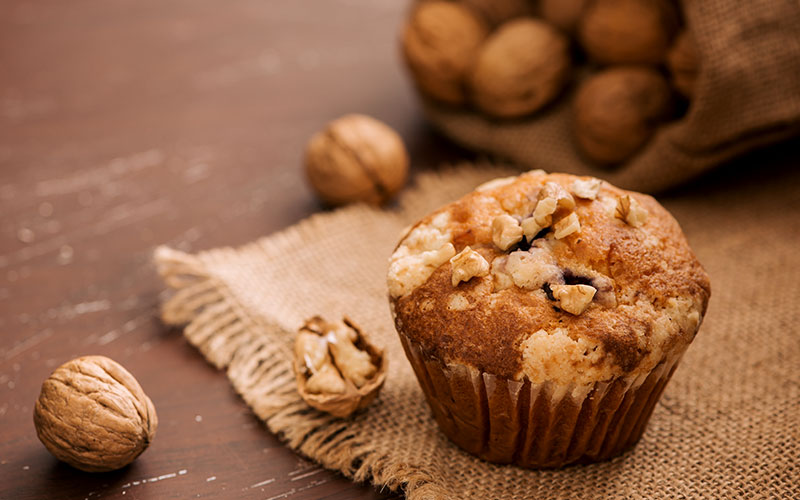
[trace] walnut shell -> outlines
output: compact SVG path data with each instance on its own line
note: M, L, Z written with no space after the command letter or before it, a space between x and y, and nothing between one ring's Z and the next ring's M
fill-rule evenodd
M516 117L530 113L540 108L555 98L562 90L569 75L570 66L569 43L566 37L556 29L541 21L529 18L524 18L507 22L489 37L479 52L470 76L470 87L472 100L484 112L499 117Z
M586 156L600 164L614 164L625 160L635 153L652 135L661 121L667 117L671 109L671 91L665 79L660 73L649 67L619 66L602 71L588 78L581 86L574 101L574 129L579 146Z
M83 471L100 472L115 470L128 465L146 449L155 435L158 423L155 408L134 377L115 361L102 356L85 356L68 362L56 369L44 383L34 409L34 421L38 437L48 450L59 459Z
M348 417L358 410L365 408L377 397L385 380L388 364L388 358L384 356L383 350L371 343L358 326L346 317L340 322L329 323L318 315L306 321L300 329L296 340L293 366L300 395L310 406L340 418ZM362 374L360 381L347 369L355 366L346 364L349 360L331 348L336 339L334 332L345 328L353 340L351 346L369 360L373 370ZM310 382L312 377L321 370L315 365L314 354L305 350L301 340L304 334L316 335L326 351L322 354L326 359L321 362L327 370L333 369L333 376L336 382L328 384L318 384L312 389Z
M461 2L471 8L481 16L491 26L497 26L511 19L533 14L533 6L531 0L461 0Z
M451 104L460 104L466 100L464 81L478 49L488 34L488 29L484 21L469 8L453 2L433 1L418 4L412 12L403 31L402 42L403 55L407 65L420 92L432 98Z
M579 36L581 43L591 58L603 64L658 64L662 62L678 27L678 14L670 0L592 0L585 9L579 24Z
M307 145L305 160L307 177L311 185L322 200L332 205L339 205L359 201L374 204L381 204L392 198L405 184L408 172L408 154L401 138L393 129L378 120L364 115L352 114L340 118L329 123L324 130L314 135Z
M692 35L687 31L683 31L676 38L672 46L667 55L667 65L671 74L671 82L674 88L680 93L686 97L691 98L693 95L694 88L699 66L697 56L696 48Z
M584 8L588 0L540 0L540 6L541 16L545 21L568 33L575 33Z

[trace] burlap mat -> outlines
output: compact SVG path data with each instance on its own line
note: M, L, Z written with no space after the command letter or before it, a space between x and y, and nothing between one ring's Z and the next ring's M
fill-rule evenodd
M293 449L353 479L405 490L409 499L629 498L800 498L800 334L798 330L800 215L797 174L789 181L771 180L756 188L736 187L667 200L666 206L675 214L712 279L713 295L706 321L666 390L640 443L630 452L610 462L558 470L536 471L484 463L457 449L437 429L395 333L387 304L385 278L388 258L403 227L430 210L465 193L482 181L508 173L499 168L466 168L418 176L418 186L406 192L396 212L356 206L314 216L290 228L237 249L223 248L191 255L162 247L155 253L160 272L175 293L162 309L166 323L186 324L185 335L214 365L226 369L230 382L268 427ZM388 379L379 398L366 412L348 420L334 419L308 407L298 396L289 361L294 333L304 319L316 313L333 318L348 314L386 348L390 363Z
M571 127L572 113L571 104L575 86L556 102L541 112L516 120L493 120L473 111L425 103L426 115L443 133L467 148L495 154L531 169L536 168L602 177L621 187L648 192L655 192L681 183L745 151L800 134L800 3L795 1L755 0L744 2L733 0L681 1L688 27L696 42L700 67L693 100L687 114L678 121L663 126L643 149L632 158L617 168L603 169L582 158L577 149Z

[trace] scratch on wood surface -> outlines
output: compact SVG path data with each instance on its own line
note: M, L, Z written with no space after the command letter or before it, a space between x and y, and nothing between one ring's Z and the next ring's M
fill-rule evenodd
M72 193L83 189L106 186L116 178L144 169L161 165L165 160L166 156L164 152L158 149L148 150L121 157L113 158L106 165L88 170L80 171L65 177L40 181L36 184L34 191L40 197Z
M69 240L74 241L79 240L91 231L96 235L101 235L150 218L165 212L170 205L170 201L166 199L159 199L143 204L130 203L118 206L109 213L107 217L94 224L72 233ZM67 243L69 239L64 234L27 246L8 256L3 256L2 263L6 265L12 263L19 263L54 252L58 252L56 258L58 263L69 263L72 259L74 251ZM64 255L65 251L68 255Z
M251 488L257 488L274 482L276 478L271 478L254 484L249 487Z
M291 481L295 481L300 480L305 478L319 473L324 471L325 470L321 468L310 471L304 474L298 475L290 479Z
M297 493L297 489L293 488L292 489L288 491L269 498L265 500L277 500L282 498L286 498L296 493Z
M147 203L141 204L137 202L135 203L124 204L114 208L110 213L108 217L98 222L95 226L93 231L95 235L101 235L106 233L113 229L119 229L121 225L125 225L147 219L153 216L164 212L170 203L168 199L158 199Z
M224 66L212 69L200 74L195 80L195 86L202 89L210 89L222 87L233 84L250 77L269 76L279 73L282 65L281 58L272 51L268 50L262 52L254 57L232 62Z
M20 342L13 347L9 349L2 354L4 361L7 361L40 343L53 335L53 329L48 328Z
M169 479L173 478L187 474L188 470L186 469L182 469L178 471L149 478L145 478L140 480L136 480L122 485L122 489L126 489L135 486L137 486L148 483L152 483Z
M304 491L317 487L327 483L330 482L330 479L319 479L310 482L306 485L302 487L298 488L298 492L303 491Z

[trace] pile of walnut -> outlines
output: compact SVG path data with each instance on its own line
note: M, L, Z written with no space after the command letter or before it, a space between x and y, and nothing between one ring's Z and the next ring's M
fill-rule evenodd
M521 242L525 241L529 244L541 235L544 230L552 231L554 238L558 240L581 231L581 223L575 210L576 206L575 197L587 200L595 200L603 182L598 179L576 179L571 186L571 193L559 184L552 182L546 183L539 192L536 205L528 217L520 218L505 214L493 218L491 230L493 244L503 252L512 250ZM580 315L589 307L597 292L595 287L585 284L546 284L545 290L549 299L557 303L560 309L574 315ZM467 246L449 260L452 269L451 282L454 287L475 277L487 276L490 271L490 264L481 254ZM614 216L632 227L640 227L646 223L648 213L636 200L628 195L624 195L617 198Z
M299 394L310 406L338 417L346 417L358 410L365 408L375 399L384 383L388 362L381 349L370 343L363 333L353 322L346 318L337 322L328 322L317 316L310 319L300 328L295 342L293 366L297 381Z
M473 106L490 116L498 118L516 118L534 113L553 101L584 71L576 71L576 66L586 63L592 72L579 83L573 101L573 130L577 145L586 157L600 165L613 165L627 160L648 141L660 124L674 118L692 96L698 65L691 36L682 24L677 0L469 0L453 1L434 0L416 2L402 33L403 54L408 67L420 92L431 99L454 106Z

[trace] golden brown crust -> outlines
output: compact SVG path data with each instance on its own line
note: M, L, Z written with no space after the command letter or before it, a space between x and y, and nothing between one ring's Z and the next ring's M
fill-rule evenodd
M582 382L592 379L607 379L650 369L670 353L683 349L692 339L705 312L710 291L709 279L694 255L674 218L650 196L624 191L603 182L596 200L573 197L581 230L556 241L551 234L536 240L562 271L562 284L591 283L599 292L586 311L575 316L560 309L545 286L532 289L518 286L498 287L493 274L452 285L450 262L441 263L426 280L409 292L391 298L397 329L432 355L449 363L462 363L505 378L537 377L543 373L563 381ZM491 263L515 250L503 252L492 243L492 219L504 213L523 219L532 213L543 185L553 181L569 191L577 176L533 172L519 176L513 183L470 194L422 220L416 228L428 226L436 214L450 214L443 232L458 252L468 245ZM564 373L563 359L548 359L531 340L541 329L548 334L563 332L586 352L567 358L570 365ZM637 228L615 216L616 200L627 193L647 212L646 223ZM539 370L530 367L526 356L538 356ZM578 375L571 379L570 369Z

